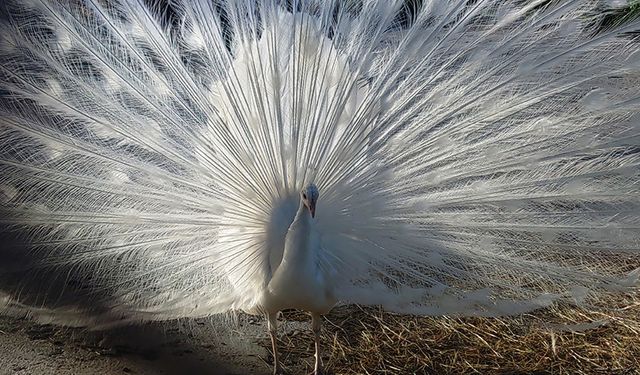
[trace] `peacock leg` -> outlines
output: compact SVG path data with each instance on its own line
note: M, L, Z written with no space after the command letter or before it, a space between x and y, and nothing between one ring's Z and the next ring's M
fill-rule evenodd
M278 355L276 339L277 329L277 313L275 314L267 314L268 324L268 329L270 336L272 345L272 349L274 361L274 372L273 370L274 375L278 375L283 373L279 360L279 355Z
M312 330L314 334L315 346L315 360L314 375L321 375L321 366L320 361L321 363L320 350L320 339L321 319L321 315L316 313L312 313Z

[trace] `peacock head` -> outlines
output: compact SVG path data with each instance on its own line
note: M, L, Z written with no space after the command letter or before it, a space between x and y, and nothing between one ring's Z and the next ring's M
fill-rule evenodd
M316 186L312 183L309 183L300 193L301 199L304 205L308 208L310 212L312 217L315 217L316 202L319 196L319 192Z

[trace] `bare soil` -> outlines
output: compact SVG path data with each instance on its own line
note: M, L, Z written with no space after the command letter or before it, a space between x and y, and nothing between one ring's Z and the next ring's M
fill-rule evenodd
M246 318L234 323L208 320L185 322L171 322L128 327L107 331L91 331L84 329L39 325L23 319L0 317L0 374L74 375L113 374L163 374L167 375L190 374L215 375L222 374L270 374L271 355L259 343L267 337L264 323L257 319Z

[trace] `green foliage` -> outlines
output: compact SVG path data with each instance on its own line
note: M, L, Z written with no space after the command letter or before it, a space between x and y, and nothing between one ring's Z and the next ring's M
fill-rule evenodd
M618 9L613 11L608 11L606 15L602 19L600 26L600 30L621 25L632 21L640 17L640 0L629 0L627 6Z

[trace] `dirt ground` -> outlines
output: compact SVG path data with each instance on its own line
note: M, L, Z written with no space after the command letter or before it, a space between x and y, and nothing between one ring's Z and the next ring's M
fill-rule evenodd
M172 322L147 325L143 327L129 327L103 332L38 325L22 319L0 317L0 375L17 374L51 375L126 374L162 374L167 375L190 374L216 375L221 374L270 374L271 356L263 345L267 336L265 325L261 319L242 317L236 322L206 320L186 322ZM291 322L284 325L281 332L305 328L301 322ZM301 371L310 364L301 362Z
M587 375L598 374L640 374L638 334L640 330L640 300L633 294L625 298L618 296L607 305L608 309L590 311L570 306L545 309L515 317L489 318L415 317L385 313L374 307L339 306L324 319L322 336L323 360L329 373L359 375L365 373L392 374L416 373L421 374L465 374L469 373L510 375L539 374ZM240 314L235 319L218 317L207 319L164 322L100 331L36 324L24 319L0 317L0 375L17 374L51 375L128 374L165 375L270 374L272 367L269 339L263 319ZM313 342L308 314L296 311L285 311L279 319L279 345L282 362L288 374L310 374L313 366Z

